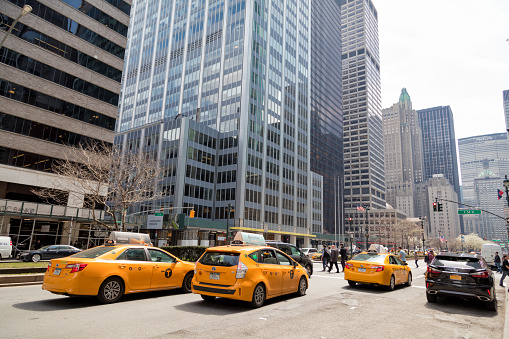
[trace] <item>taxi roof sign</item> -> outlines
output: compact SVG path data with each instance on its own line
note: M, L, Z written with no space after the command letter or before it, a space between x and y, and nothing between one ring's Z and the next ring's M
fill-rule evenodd
M264 235L245 232L238 232L232 242L232 245L248 245L265 246L266 244L263 236Z
M371 244L368 250L368 252L376 252L380 254L388 253L387 252L387 248L380 244Z
M109 244L113 243L118 245L120 244L141 245L152 246L152 243L148 234L142 233L121 232L117 231L112 231L107 242Z

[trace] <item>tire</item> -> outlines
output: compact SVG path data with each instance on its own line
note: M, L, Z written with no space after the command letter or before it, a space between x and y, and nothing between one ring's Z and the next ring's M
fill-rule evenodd
M348 279L348 283L350 287L355 287L357 284L355 281L349 280Z
M31 260L33 262L39 262L41 259L41 255L37 253L36 253L32 255Z
M486 303L486 308L487 310L496 312L497 311L497 307L498 305L496 297L491 301Z
M391 275L390 282L390 283L387 287L388 290L390 291L394 291L395 287L395 279L394 275Z
M297 294L299 296L303 296L306 294L307 288L307 284L306 280L304 276L302 276L299 281L298 289Z
M408 279L406 283L406 286L411 286L412 282L412 275L410 271L408 274Z
M100 287L97 297L100 302L105 304L114 303L118 301L122 297L124 293L124 283L120 278L116 277L110 277L103 282Z
M201 297L204 301L211 302L209 301L213 301L217 298L215 296L203 295L201 295Z
M309 278L310 276L311 278L312 272L312 268L311 264L307 264L305 267L306 272Z
M264 285L260 283L255 288L253 292L253 296L252 298L251 305L253 308L257 308L261 307L264 303L266 299L266 291Z
M184 278L183 281L181 289L184 293L190 293L192 292L191 287L193 276L194 275L193 271L191 271L187 273Z
M426 293L427 301L431 303L436 303L437 301L437 295L435 294Z

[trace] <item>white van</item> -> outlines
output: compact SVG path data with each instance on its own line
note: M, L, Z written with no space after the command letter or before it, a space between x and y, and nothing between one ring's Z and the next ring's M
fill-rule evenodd
M0 259L7 259L11 257L12 249L12 241L10 237L6 236L0 236Z
M497 244L489 243L487 243L482 245L481 254L483 258L484 258L488 265L493 266L495 266L494 261L495 256L495 252L497 252L501 259L503 254L501 246Z

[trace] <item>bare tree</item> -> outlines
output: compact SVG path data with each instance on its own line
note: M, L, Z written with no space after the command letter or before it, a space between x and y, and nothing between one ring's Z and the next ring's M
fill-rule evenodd
M417 223L404 219L406 220L401 220L393 226L391 233L393 239L395 244L399 243L403 248L407 248L409 244L414 244L419 234L420 230L419 226Z
M110 229L123 230L128 208L135 205L164 198L164 191L160 185L164 174L155 154L132 151L121 152L122 150L104 143L91 143L75 147L67 146L62 160L58 160L53 167L54 182L47 186L52 188L43 188L32 191L37 195L47 200L66 205L74 197L85 200L85 206L91 209L93 221ZM100 219L96 212L97 208L104 208L105 214L111 217L112 224ZM62 191L69 192L69 197L62 195Z

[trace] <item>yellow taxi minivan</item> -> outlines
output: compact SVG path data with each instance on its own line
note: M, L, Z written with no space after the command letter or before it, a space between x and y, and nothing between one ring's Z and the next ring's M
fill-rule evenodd
M306 294L309 282L306 270L289 256L277 249L265 245L265 241L262 235L243 232L238 232L231 245L208 248L196 263L192 285L192 292L199 295L208 302L218 297L240 300L249 302L253 308L261 307L267 299L292 293L302 296Z

